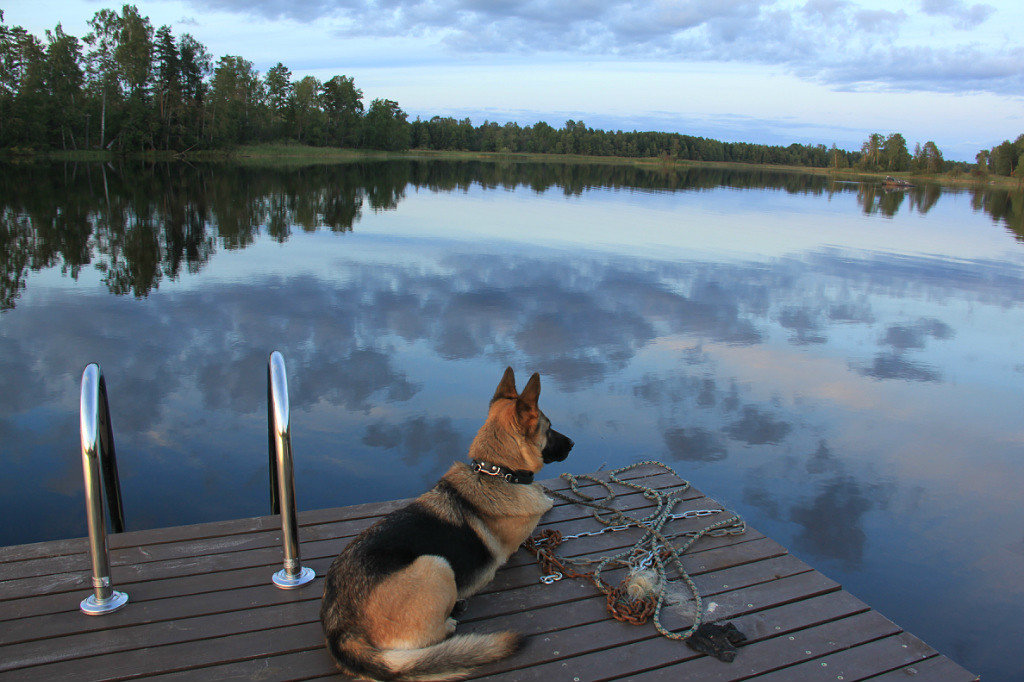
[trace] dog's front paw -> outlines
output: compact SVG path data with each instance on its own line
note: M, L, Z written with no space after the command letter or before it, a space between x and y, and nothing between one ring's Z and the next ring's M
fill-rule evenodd
M446 636L450 636L454 634L456 630L458 622L453 618L447 618L445 622L445 628Z

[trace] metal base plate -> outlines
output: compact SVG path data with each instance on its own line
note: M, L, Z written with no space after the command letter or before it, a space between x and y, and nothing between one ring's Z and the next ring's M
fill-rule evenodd
M82 612L88 615L102 615L116 611L128 603L129 598L127 594L117 591L113 591L110 598L101 602L96 599L95 595L91 595L85 599L80 604L80 608Z
M300 572L296 577L288 576L285 570L283 569L273 574L272 580L275 585L282 589L294 589L302 586L308 583L314 579L316 574L314 570L307 567L301 567Z

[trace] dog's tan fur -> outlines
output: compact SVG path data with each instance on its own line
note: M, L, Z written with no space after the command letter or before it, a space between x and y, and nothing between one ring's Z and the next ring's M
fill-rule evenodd
M469 672L473 667L509 655L521 646L521 636L515 633L452 636L457 622L450 616L457 600L472 595L493 579L494 573L532 532L552 503L538 484L518 484L474 471L467 463L455 463L434 488L422 494L412 504L389 515L355 538L332 565L327 576L321 616L328 648L344 672L371 679L394 680L430 680L451 679ZM573 442L550 428L550 420L539 410L540 378L535 373L519 395L511 367L506 370L490 403L487 419L470 445L469 458L524 472L538 472L547 458L564 459Z

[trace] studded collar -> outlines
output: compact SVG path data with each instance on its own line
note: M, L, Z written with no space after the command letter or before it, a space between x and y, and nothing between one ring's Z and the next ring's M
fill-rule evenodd
M471 468L476 472L480 474L502 478L510 483L523 484L529 484L533 482L534 478L534 472L526 470L517 470L480 460L472 460Z

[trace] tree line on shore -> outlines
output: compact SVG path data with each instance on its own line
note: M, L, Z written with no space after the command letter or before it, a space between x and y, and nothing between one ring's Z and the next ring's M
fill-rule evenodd
M1020 134L1012 143L1008 139L990 149L979 151L976 157L977 167L986 169L995 175L1021 177L1024 173L1024 134Z
M324 82L312 76L293 79L291 71L280 62L261 76L250 61L238 55L224 55L215 62L207 48L188 33L176 37L167 25L155 29L133 4L119 10L101 9L88 22L90 30L81 40L64 32L60 24L45 33L45 42L19 26L6 26L0 10L0 149L32 151L40 150L187 151L286 140L313 146L363 148L397 151L412 149L587 155L751 163L890 172L966 172L1013 175L1024 158L1024 135L979 153L976 165L946 160L933 141L916 145L912 154L902 133L872 134L858 151L795 143L787 146L722 141L677 133L605 131L569 119L560 129L543 122L525 126L488 122L475 126L468 118L436 117L411 121L395 100L377 98L366 107L352 77L339 74Z

